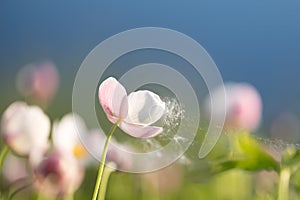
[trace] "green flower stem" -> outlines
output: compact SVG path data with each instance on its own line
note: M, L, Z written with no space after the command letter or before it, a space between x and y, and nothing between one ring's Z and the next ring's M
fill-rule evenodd
M104 168L105 164L106 156L108 148L109 141L110 141L115 130L120 122L120 120L118 120L112 127L106 140L103 151L102 156L102 158L99 166L97 180L96 179L96 184L95 186L93 195L92 200L96 200L98 195L100 186L101 186L101 182L103 175Z
M291 174L289 169L287 168L283 168L280 173L279 185L278 194L278 200L288 200L289 198L289 183Z
M5 145L1 152L0 157L0 171L2 171L2 167L4 162L4 160L9 151L9 149L7 145Z
M105 167L104 170L104 172L102 180L100 187L99 195L98 196L98 200L104 200L106 195L106 191L108 183L110 176L110 175L116 170L108 167Z

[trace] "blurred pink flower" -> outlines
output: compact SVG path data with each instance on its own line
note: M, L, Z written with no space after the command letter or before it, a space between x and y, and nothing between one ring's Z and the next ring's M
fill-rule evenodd
M165 103L161 100L159 96L154 93L150 91L144 90L139 91L130 93L128 96L124 87L114 78L110 77L101 84L99 88L99 100L110 122L114 123L118 122L118 126L125 132L130 135L134 137L141 138L146 138L153 137L162 132L164 130L160 127L150 126L161 118L164 112L165 108Z
M57 149L54 149L49 151L45 154L39 157L35 157L35 161L31 163L35 182L34 183L37 190L44 195L48 196L59 197L67 196L72 194L78 189L82 182L84 175L84 169L76 159L68 154Z
M260 96L257 90L252 86L246 83L226 83L225 86L226 98L226 102L225 111L222 106L212 105L215 110L216 118L223 113L226 112L226 118L225 125L230 128L239 129L244 129L250 131L256 129L260 122L262 113L262 101ZM205 102L205 108L210 117L211 113L212 115L210 101L208 97ZM221 89L223 88L218 88L213 91L211 95L216 99L218 99L218 96L222 94ZM220 102L220 105L223 103L225 102Z
M34 64L28 65L21 69L17 76L17 87L21 94L26 97L30 97L43 103L47 103L52 100L56 93L58 88L59 82L59 75L57 70L54 64L50 61L46 61L39 64Z
M33 149L37 150L47 148L48 144L48 139L50 132L50 121L48 117L39 107L35 106L30 106L23 102L13 102L5 111L2 117L1 126L2 137L6 143L13 151L19 155L26 156L30 154Z

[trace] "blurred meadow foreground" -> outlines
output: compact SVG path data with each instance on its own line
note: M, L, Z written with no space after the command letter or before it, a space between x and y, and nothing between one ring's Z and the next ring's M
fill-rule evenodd
M214 114L216 118L226 109L226 115L224 127L220 138L214 148L205 158L199 159L197 153L202 143L207 126L205 120L200 127L192 144L183 156L174 163L161 169L148 173L127 173L133 162L132 158L123 156L108 144L113 141L128 150L137 149L145 151L161 147L171 140L172 134L185 116L184 108L176 99L161 97L153 91L147 90L140 90L127 94L126 89L115 77L109 77L100 83L96 101L100 111L99 120L103 120L110 131L105 134L102 129L94 127L88 127L84 119L76 113L66 113L61 118L53 119L48 115L48 107L55 98L56 93L59 88L59 73L54 63L50 61L44 61L24 66L16 75L16 86L23 98L12 102L6 108L1 115L1 155L0 159L1 175L1 199L146 199L276 199L280 200L300 198L300 151L298 145L278 140L259 137L255 131L259 125L262 115L262 101L259 92L251 85L245 82L239 83L230 82L225 84L226 98L226 107L216 106L218 112L211 113L210 98L219 97L222 88L216 87L212 93L203 100L204 116L208 119ZM140 143L126 142L119 135L124 135L130 138L135 138ZM93 152L101 159L100 166L98 160L88 150ZM150 165L152 161L150 160L139 165ZM105 161L109 166L102 165ZM103 134L108 136L107 141Z

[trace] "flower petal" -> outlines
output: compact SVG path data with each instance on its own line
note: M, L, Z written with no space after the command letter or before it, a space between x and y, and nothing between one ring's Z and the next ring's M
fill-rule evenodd
M111 77L102 82L99 88L99 92L98 94L100 103L105 112L108 116L112 116L120 118L125 118L127 115L128 109L128 105L127 94L125 89L115 78Z
M133 92L128 96L128 100L129 106L128 115L125 121L132 123L139 124L149 125L155 122L160 119L164 112L165 108L165 104L160 98L158 95L150 91L144 90L140 90L142 91Z
M149 138L153 137L157 135L163 131L163 128L154 126L145 126L137 124L133 124L124 122L121 122L119 126L123 131L132 136L138 138Z
M86 136L87 130L84 120L78 115L73 113L71 113L66 115L58 122L54 122L52 136L54 146L59 149L65 151L69 153L72 153L74 148L76 144L80 144L80 140L79 135L82 137Z

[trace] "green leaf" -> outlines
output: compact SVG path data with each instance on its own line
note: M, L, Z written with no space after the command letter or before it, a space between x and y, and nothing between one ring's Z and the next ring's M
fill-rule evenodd
M296 147L291 146L291 147L286 148L284 152L283 153L281 161L283 167L289 168L291 171L291 173L294 173L300 169L300 150L295 148Z
M246 132L240 132L235 136L235 140L237 151L238 151L236 156L234 160L237 160L237 167L239 168L253 171L258 170L274 170L278 172L279 170L279 164L266 150L257 140L252 137Z

